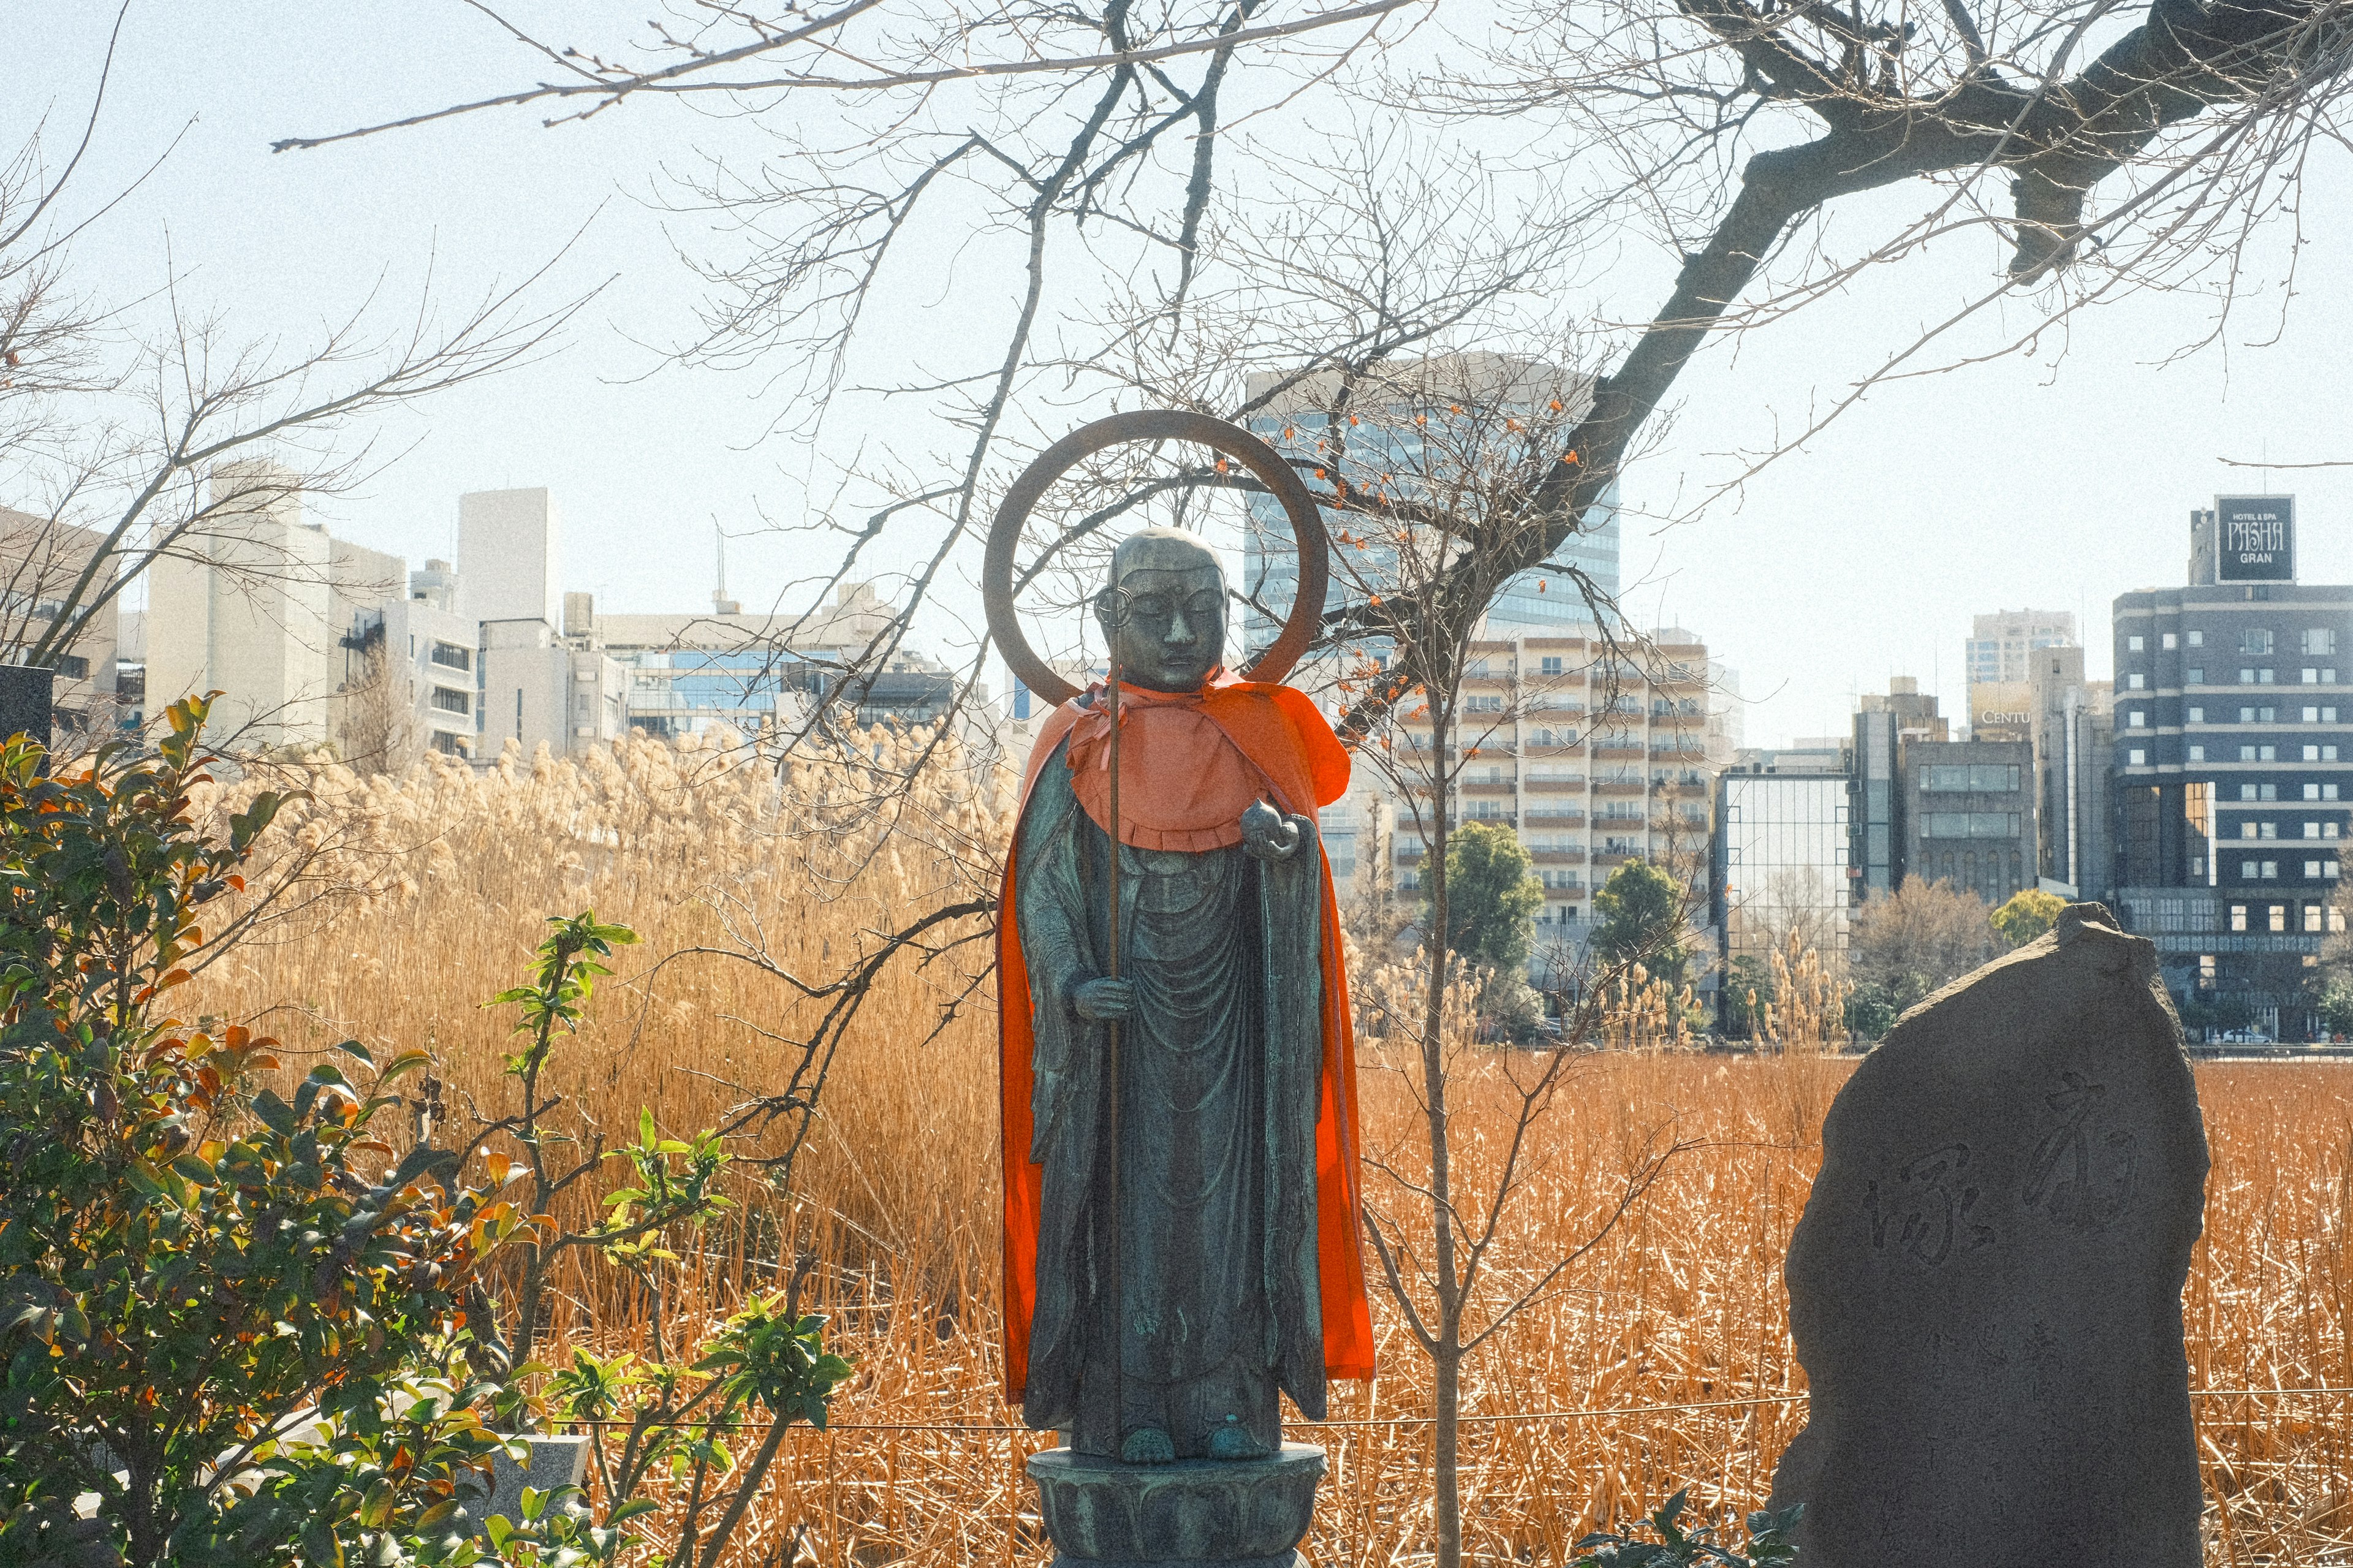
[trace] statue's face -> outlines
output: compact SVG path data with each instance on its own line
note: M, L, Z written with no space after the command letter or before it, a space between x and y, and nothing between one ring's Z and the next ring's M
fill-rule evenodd
M1223 571L1214 555L1192 538L1139 534L1122 544L1115 555L1114 575L1124 595L1124 614L1111 636L1124 681L1153 690L1185 692L1199 689L1209 672L1222 663L1226 592Z

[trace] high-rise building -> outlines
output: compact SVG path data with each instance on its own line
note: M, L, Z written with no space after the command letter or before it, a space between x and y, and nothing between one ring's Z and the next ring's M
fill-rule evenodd
M2073 612L2031 609L1975 616L1971 634L1966 642L1964 668L1968 684L2026 681L2029 655L2040 648L2077 645L2077 621Z
M1271 444L1298 449L1316 431L1344 442L1365 472L1410 476L1469 458L1429 458L1413 411L1442 388L1441 400L1472 401L1504 415L1564 408L1572 411L1591 402L1591 379L1539 361L1488 352L1437 357L1394 366L1385 374L1393 390L1387 401L1359 387L1353 415L1329 413L1340 388L1337 373L1319 373L1283 387L1277 373L1253 374L1246 386L1250 399L1268 398L1249 426ZM1500 637L1588 626L1595 614L1565 567L1574 567L1611 604L1620 590L1621 529L1617 488L1613 483L1543 565L1503 583L1488 608L1489 629ZM1297 581L1297 554L1279 503L1265 495L1251 497L1244 542L1245 647L1254 651L1269 645L1281 628L1261 607L1289 605ZM1353 555L1355 571L1367 586L1354 587L1335 572L1326 593L1327 612L1349 604L1352 594L1377 591L1397 564L1377 539Z
M2115 665L2113 765L2116 795L2113 897L2130 929L2154 939L2168 984L2180 996L2226 999L2295 1034L2307 1028L2308 972L2340 918L2334 906L2353 799L2353 587L2297 584L2286 498L2219 498L2215 510L2192 512L2192 570L2209 581L2121 595L2114 603Z
M1711 663L1700 637L1683 628L1661 628L1638 650L1636 638L1603 637L1572 567L1609 606L1620 589L1620 521L1613 486L1543 565L1504 580L1491 601L1471 650L1454 734L1444 738L1463 758L1451 807L1456 820L1509 825L1533 857L1545 893L1531 973L1540 984L1563 978L1583 954L1589 896L1619 864L1638 858L1684 866L1697 888L1708 839L1712 778L1737 744L1736 676ZM1282 389L1274 375L1253 376L1249 394L1268 399L1250 426L1268 441L1297 451L1328 437L1366 472L1410 493L1415 483L1444 483L1446 465L1472 458L1428 453L1415 411L1455 402L1530 424L1571 417L1592 398L1590 379L1529 358L1472 353L1394 366L1388 400L1358 387L1352 417L1328 413L1339 390L1336 375L1318 374ZM1357 787L1325 816L1335 868L1369 845L1406 890L1419 886L1422 846L1414 803L1360 766ZM1244 537L1245 650L1270 644L1297 582L1297 554L1279 505L1253 496ZM1349 572L1335 572L1325 600L1328 612L1397 581L1398 561L1377 538L1349 547ZM1294 678L1337 709L1347 702L1337 665L1327 659ZM1393 743L1409 751L1439 744L1427 721L1401 713ZM1348 650L1353 658L1385 666L1387 645L1367 641Z

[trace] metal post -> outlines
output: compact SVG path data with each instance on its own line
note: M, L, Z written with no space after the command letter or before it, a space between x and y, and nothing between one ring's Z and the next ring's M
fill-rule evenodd
M52 743L52 711L55 672L51 668L0 664L0 741L24 734L47 750Z
M1124 1283L1124 1242L1121 1203L1122 1024L1114 1018L1107 1023L1107 1069L1110 1080L1108 1176L1111 1244L1111 1289L1113 1325L1112 1386L1114 1405L1113 1458L1120 1458L1124 1440L1124 1369L1125 1333ZM1114 565L1111 596L1113 613L1108 652L1110 738L1108 742L1110 843L1107 863L1108 910L1107 913L1108 979L1120 979L1120 721L1119 691L1121 675L1118 639L1124 619L1124 605Z

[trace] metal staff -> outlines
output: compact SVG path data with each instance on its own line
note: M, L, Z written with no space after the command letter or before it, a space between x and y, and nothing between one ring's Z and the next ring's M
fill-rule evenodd
M1114 1458L1123 1457L1124 1418L1124 1255L1121 1197L1122 1023L1118 1018L1107 1019L1107 1068L1110 1082L1108 1178L1111 1244L1111 1295L1113 1322L1112 1384L1114 1409L1113 1435ZM1121 975L1120 900L1120 664L1118 637L1124 619L1124 596L1119 586L1114 556L1112 584L1105 593L1109 607L1108 692L1109 739L1108 742L1110 844L1106 865L1108 961L1107 978L1116 981Z

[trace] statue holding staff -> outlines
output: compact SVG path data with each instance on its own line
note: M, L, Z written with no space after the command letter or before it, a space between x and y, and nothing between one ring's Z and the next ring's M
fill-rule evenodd
M1030 758L999 923L1007 1260L1007 1386L1031 1427L1063 1429L1071 1453L1124 1468L1187 1461L1271 1461L1282 1448L1280 1394L1314 1420L1324 1415L1326 1378L1371 1375L1371 1330L1360 1257L1353 1053L1335 906L1315 815L1346 790L1349 759L1317 709L1278 679L1301 652L1324 597L1321 522L1294 476L1255 437L1213 420L1161 414L1098 421L1042 458L990 542L991 629L1033 691L1070 692L1020 642L1009 598L1011 534L1044 485L1083 453L1139 434L1184 435L1240 457L1283 498L1302 541L1302 591L1288 629L1249 679L1223 668L1228 583L1217 556L1190 533L1154 528L1120 543L1095 605L1118 684L1070 694L1046 722Z

